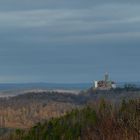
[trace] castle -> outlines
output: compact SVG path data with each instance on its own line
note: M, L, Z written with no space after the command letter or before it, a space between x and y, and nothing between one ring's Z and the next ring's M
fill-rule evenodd
M108 73L106 73L104 79L105 80L95 81L94 82L94 89L102 90L106 90L115 89L116 87L116 83L113 81L109 80L109 76Z

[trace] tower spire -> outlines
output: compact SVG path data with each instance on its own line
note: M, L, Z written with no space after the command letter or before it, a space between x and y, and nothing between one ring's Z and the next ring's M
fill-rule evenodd
M105 74L105 81L106 83L109 79L109 75L107 71Z

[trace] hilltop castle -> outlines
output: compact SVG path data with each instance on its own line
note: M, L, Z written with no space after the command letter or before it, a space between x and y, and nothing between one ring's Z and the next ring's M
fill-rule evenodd
M102 90L106 90L115 89L116 87L116 85L114 81L109 80L109 75L110 74L106 73L104 79L105 80L95 81L94 82L94 89Z

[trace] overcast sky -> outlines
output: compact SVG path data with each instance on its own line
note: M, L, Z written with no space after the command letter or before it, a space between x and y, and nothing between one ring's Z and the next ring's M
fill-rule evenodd
M105 72L110 73L112 79L118 81L140 81L140 4L139 0L0 0L0 83L13 82L21 83L24 82L41 82L64 83L90 82L96 79L101 79Z

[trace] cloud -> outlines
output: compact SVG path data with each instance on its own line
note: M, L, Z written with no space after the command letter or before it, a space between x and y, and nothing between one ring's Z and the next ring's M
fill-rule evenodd
M92 40L97 42L99 39L113 37L114 35L114 38L120 36L120 38L126 36L131 36L138 35L140 31L139 29L140 19L139 11L139 6L132 7L131 5L127 4L128 5L120 4L115 5L111 4L106 5L100 5L93 8L87 9L72 9L74 10L66 9L48 9L32 10L24 11L4 12L0 12L0 26L1 32L0 34L4 41L9 35L9 40L21 41L25 40L28 42L34 42L34 41L50 43L55 42L63 43L63 42L67 43L73 41L73 42L77 40L77 42L84 41L88 42L88 41Z
M5 75L7 82L8 80L8 75L10 80L12 80L14 76L19 77L19 81L30 81L40 79L47 80L47 78L51 81L69 81L76 80L78 81L86 79L87 80L99 73L110 69L114 73L121 72L119 68L121 68L123 73L134 71L137 73L140 69L132 70L132 68L138 65L139 56L140 48L139 50L140 40L139 42L140 34L140 27L139 29L140 21L140 6L138 1L129 1L121 0L123 1L103 0L76 0L67 1L61 0L27 0L22 1L12 0L6 0L0 2L0 63L1 67L0 71L1 75ZM29 75L25 78L21 77L22 74ZM18 81L18 78L14 80Z
M110 4L110 3L117 4L117 3L122 4L129 4L133 5L134 4L138 4L140 3L139 0L87 0L89 1L85 0L2 0L0 2L0 7L1 11L5 11L10 10L8 11L15 10L22 10L39 9L79 9L88 8L99 5Z

